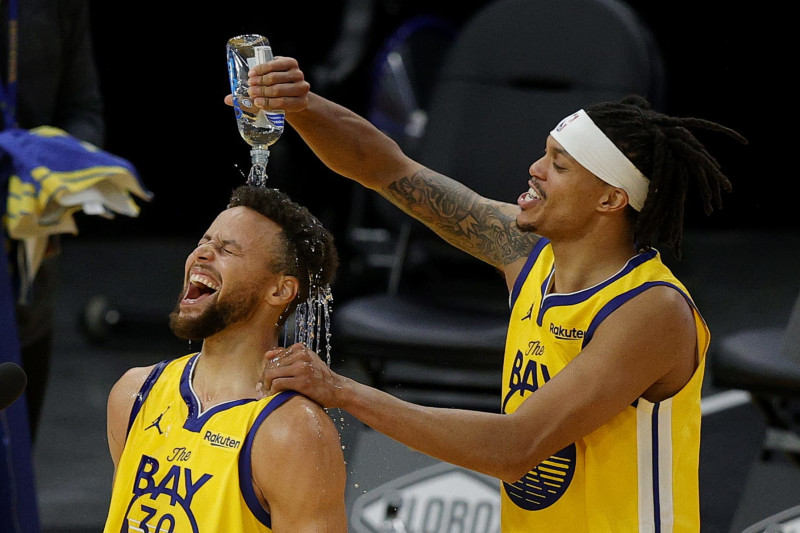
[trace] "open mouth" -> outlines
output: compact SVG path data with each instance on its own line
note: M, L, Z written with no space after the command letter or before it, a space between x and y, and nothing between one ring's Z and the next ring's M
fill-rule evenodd
M523 209L530 208L536 202L542 200L542 196L537 189L533 185L529 185L529 189L525 192L520 195L517 202L519 206Z
M531 186L525 195L525 199L528 200L540 200L541 196L536 189L532 186Z
M189 278L189 281L186 292L183 298L183 302L193 303L205 298L216 293L220 288L219 284L209 277L203 274L196 273L192 273Z

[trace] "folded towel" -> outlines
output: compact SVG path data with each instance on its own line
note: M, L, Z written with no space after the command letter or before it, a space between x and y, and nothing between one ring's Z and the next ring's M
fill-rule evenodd
M54 234L79 233L72 214L81 210L87 214L112 217L117 213L133 217L138 216L139 210L131 195L149 201L153 194L145 188L132 164L126 160L78 139L55 127L43 126L31 130L13 129L0 132L0 183L7 181L8 189L4 225L9 237L22 242L19 272L22 276L20 293L24 296L26 287L32 282L44 256L49 236Z

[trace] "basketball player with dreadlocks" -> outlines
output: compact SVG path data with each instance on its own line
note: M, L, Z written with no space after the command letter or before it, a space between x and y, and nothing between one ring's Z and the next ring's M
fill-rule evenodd
M529 167L530 179L514 205L484 198L457 182L406 157L394 142L359 116L311 92L296 62L290 58L280 58L251 70L251 94L258 105L287 110L287 119L326 165L338 173L376 191L455 246L498 268L505 276L512 304L503 371L501 414L414 405L335 373L304 347L268 352L264 383L273 391L296 389L329 407L341 407L378 431L434 458L501 478L501 523L503 532L560 531L700 531L698 477L701 388L710 332L686 289L663 264L655 245L664 244L679 252L684 201L690 181L696 184L709 213L731 185L717 163L691 133L695 128L719 132L745 142L735 131L705 120L665 117L637 98L592 106L565 117L547 137L544 154ZM469 235L461 230L464 219L471 219Z

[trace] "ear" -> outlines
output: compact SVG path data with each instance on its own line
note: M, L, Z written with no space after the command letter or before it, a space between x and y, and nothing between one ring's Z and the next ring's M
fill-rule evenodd
M299 282L297 278L289 275L283 274L277 278L275 285L271 286L266 297L268 302L274 306L284 308L292 301L296 298L299 288Z
M599 204L598 209L603 212L609 213L624 210L629 203L628 194L622 189L615 187L608 187Z

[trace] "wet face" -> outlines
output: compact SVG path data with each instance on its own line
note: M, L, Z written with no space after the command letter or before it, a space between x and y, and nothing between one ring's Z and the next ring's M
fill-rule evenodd
M277 275L272 273L270 267L271 251L276 249L281 230L275 223L251 209L241 206L225 210L217 217L186 260L184 286L175 308L170 315L170 326L177 337L189 339L204 339L216 334L235 324L249 320L267 306L264 298L267 288Z
M517 203L521 210L517 218L517 225L521 230L534 232L551 239L579 231L582 225L588 222L595 211L595 207L603 194L609 187L571 157L552 137L548 137L544 155L530 166L529 173L531 177L528 183L529 189L519 197Z

